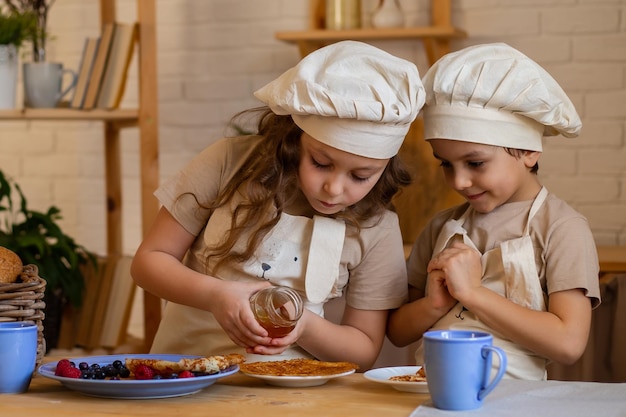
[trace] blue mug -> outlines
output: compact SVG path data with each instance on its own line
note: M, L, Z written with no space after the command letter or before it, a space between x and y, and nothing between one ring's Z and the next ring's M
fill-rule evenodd
M29 387L33 373L35 369L38 343L38 328L36 324L31 322L0 322L0 393L22 393L27 391Z
M493 337L490 333L460 330L438 330L425 332L423 337L424 349L424 364L427 382L432 402L436 408L446 410L468 410L480 408L485 397L493 390L503 377L507 366L507 358L505 352L500 348L493 346ZM499 365L495 376L490 381L493 353L499 358Z

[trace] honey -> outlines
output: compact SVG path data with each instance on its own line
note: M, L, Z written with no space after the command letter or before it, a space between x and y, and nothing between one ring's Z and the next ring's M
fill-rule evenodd
M275 338L284 337L293 330L303 311L303 302L299 294L290 288L286 287L275 286L264 289L254 294L250 299L251 307L256 318L260 325L268 331L269 337Z

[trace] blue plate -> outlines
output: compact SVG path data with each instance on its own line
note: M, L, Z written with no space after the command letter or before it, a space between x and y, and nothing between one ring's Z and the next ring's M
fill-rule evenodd
M86 395L105 398L128 399L141 399L164 398L188 395L195 393L213 384L219 379L236 373L239 369L239 365L234 365L219 373L215 374L190 378L150 380L86 380L55 376L56 361L39 366L38 373L43 376L59 381L66 387L70 389ZM182 358L197 358L197 356L186 355L150 354L128 354L126 355L112 355L72 358L67 358L75 363L86 362L90 364L96 363L100 365L109 364L116 360L124 362L126 358L135 358L165 360L177 362Z

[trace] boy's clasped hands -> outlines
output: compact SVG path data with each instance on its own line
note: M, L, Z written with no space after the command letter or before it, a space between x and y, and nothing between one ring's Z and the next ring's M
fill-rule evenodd
M428 276L427 295L431 300L434 308L447 311L455 305L457 301L461 302L471 294L472 290L481 288L482 269L481 262L481 253L461 242L454 242L447 248L443 250L432 258L427 267Z

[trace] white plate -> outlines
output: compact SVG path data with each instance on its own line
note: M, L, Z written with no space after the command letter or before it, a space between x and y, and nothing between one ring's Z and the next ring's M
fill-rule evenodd
M270 385L285 387L308 387L319 386L324 384L331 379L349 375L355 373L354 369L343 373L330 375L318 376L280 376L256 374L248 373L240 370L243 374L260 379Z
M401 367L390 367L373 369L365 372L364 374L365 378L377 382L389 385L399 391L418 393L428 393L428 387L426 382L393 381L389 379L390 377L404 375L415 374L422 366L403 366Z
M165 398L192 394L215 383L218 379L236 373L239 369L238 365L233 366L219 373L215 374L190 378L149 380L136 380L132 379L124 380L86 380L55 376L56 362L50 362L39 367L38 372L42 376L59 381L66 387L70 389L86 395L105 398L132 399ZM197 356L178 355L127 354L129 355L110 355L74 358L67 358L76 363L85 362L92 364L96 363L102 365L111 363L116 360L124 360L128 358L159 359L178 362L183 357L195 357Z

